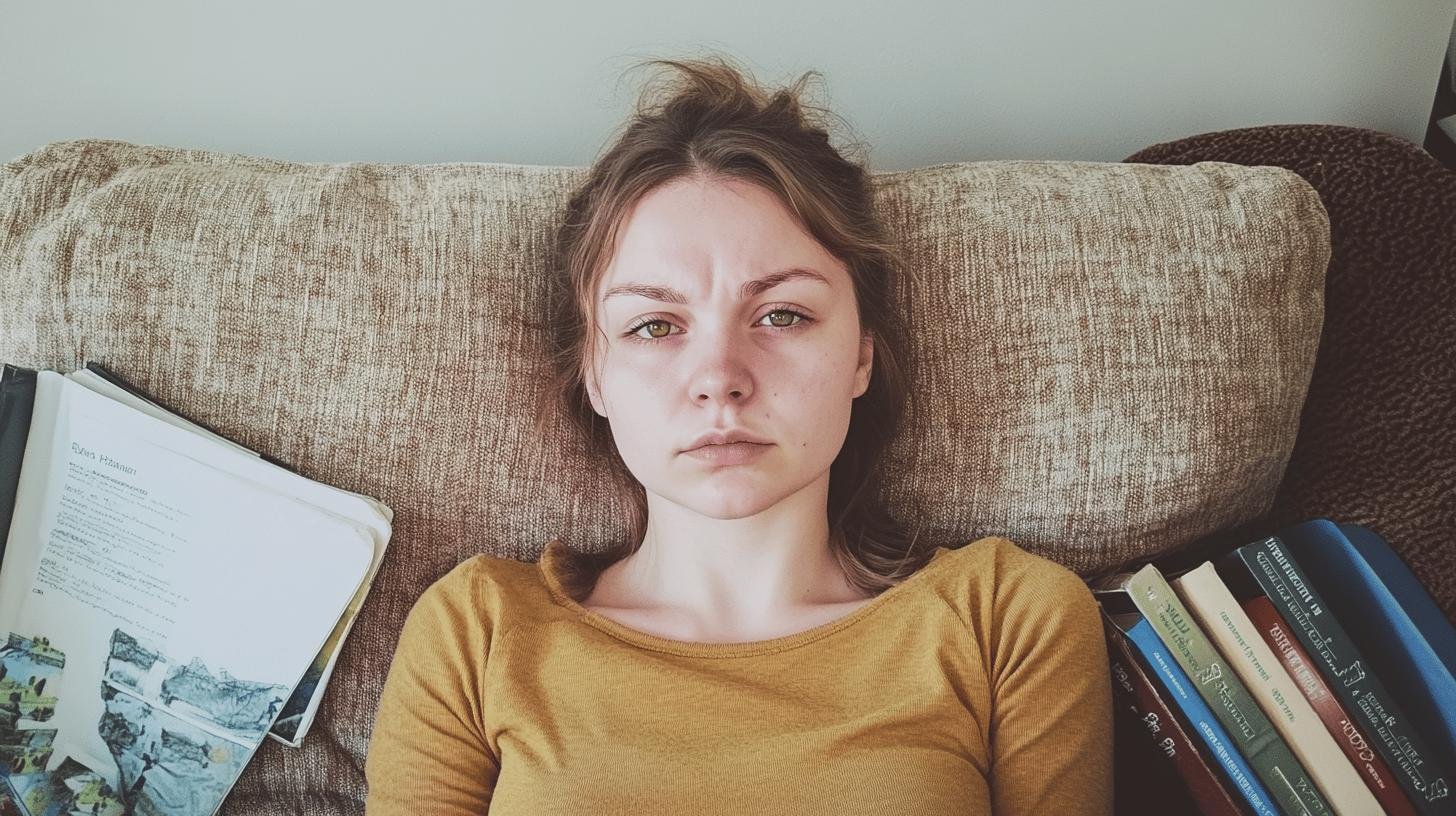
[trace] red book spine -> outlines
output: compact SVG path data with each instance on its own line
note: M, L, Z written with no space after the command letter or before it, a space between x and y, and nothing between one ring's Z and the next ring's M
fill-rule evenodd
M1118 706L1128 711L1148 732L1148 738L1154 742L1158 751L1170 759L1192 798L1204 816L1244 816L1244 811L1238 807L1220 780L1218 771L1208 764L1140 664L1125 636L1112 625L1106 624L1114 695Z
M1390 771L1336 697L1332 693L1300 644L1285 628L1285 622L1269 598L1260 596L1243 600L1240 604L1259 630L1260 634L1279 659L1327 728L1387 813L1393 816L1415 816L1414 807L1392 776Z

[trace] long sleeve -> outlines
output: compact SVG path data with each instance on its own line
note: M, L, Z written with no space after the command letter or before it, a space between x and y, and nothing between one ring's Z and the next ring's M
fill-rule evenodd
M366 816L389 816L426 813L439 816L478 816L488 810L500 764L487 743L481 719L483 667L490 643L491 627L478 602L479 582L474 563L467 560L428 588L415 603L405 621L382 693L366 758Z
M1113 747L1111 684L1104 640L1095 600L1082 580L1063 566L1044 563L1037 569L1014 570L997 592L998 624L997 653L994 661L990 780L994 813L1000 816L1043 813L1104 815L1112 813Z

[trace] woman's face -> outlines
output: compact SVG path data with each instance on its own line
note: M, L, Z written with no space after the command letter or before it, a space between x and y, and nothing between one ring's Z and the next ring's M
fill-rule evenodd
M592 406L607 419L624 463L648 491L713 519L752 516L822 478L827 488L828 471L847 435L853 399L867 390L872 360L872 338L861 334L852 284L846 269L794 220L773 194L749 182L684 179L661 186L639 200L626 217L614 255L596 291L598 338L595 375L586 379ZM702 433L726 429L742 430L768 444L748 448L746 461L719 461L685 452ZM752 283L791 269L810 271L767 288Z

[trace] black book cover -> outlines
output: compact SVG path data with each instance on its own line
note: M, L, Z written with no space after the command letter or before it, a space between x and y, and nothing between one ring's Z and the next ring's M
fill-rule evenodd
M32 416L38 373L34 370L6 363L0 376L0 563L3 559L8 532L13 515L21 469Z

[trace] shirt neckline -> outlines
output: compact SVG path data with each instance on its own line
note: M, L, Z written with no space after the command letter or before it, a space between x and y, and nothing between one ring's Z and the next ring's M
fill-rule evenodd
M553 600L574 613L579 620L621 640L650 650L686 656L718 658L737 657L774 653L802 646L825 637L860 621L917 585L935 564L945 562L944 556L952 550L938 545L929 559L919 570L869 600L846 615L802 631L769 639L720 643L677 640L656 635L631 627L585 607L570 596L560 581L555 569L559 552L565 545L558 536L547 543L538 562L538 568Z

